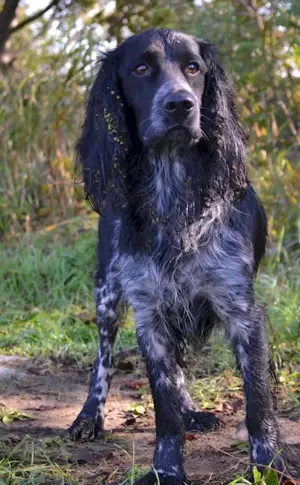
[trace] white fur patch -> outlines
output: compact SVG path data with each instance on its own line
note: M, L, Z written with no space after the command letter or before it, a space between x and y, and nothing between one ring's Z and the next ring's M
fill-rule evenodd
M198 247L190 252L186 256L182 255L178 260L173 272L167 272L164 267L157 266L154 260L149 256L137 254L134 258L130 256L120 256L120 279L124 294L134 309L137 327L147 334L147 340L153 347L153 351L158 357L163 355L164 350L161 343L155 333L164 337L168 336L168 328L166 320L167 310L172 308L173 318L173 326L177 322L186 327L186 333L192 332L196 323L191 308L191 303L199 296L211 302L213 308L218 316L225 324L230 338L238 337L247 342L251 325L252 318L250 311L254 296L249 291L249 284L253 261L251 254L251 248L247 248L240 234L223 229L222 235L211 233L212 240L210 244ZM235 248L233 253L228 255L226 250L227 244ZM184 310L184 323L178 314ZM155 319L159 320L159 324L152 325ZM250 252L250 256L241 256L246 252Z
M201 246L206 245L213 239L216 241L224 226L226 220L226 216L229 211L229 206L220 200L221 201L216 201L209 207L204 210L201 219L190 225L185 231L182 237L185 252L192 251L197 251Z

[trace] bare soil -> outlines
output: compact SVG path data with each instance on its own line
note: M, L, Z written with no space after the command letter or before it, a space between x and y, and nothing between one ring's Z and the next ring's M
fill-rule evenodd
M143 416L135 417L126 411L134 404L143 404L139 392L140 386L147 386L147 380L142 370L117 370L113 382L106 408L106 430L111 431L105 436L93 441L75 443L70 440L66 431L79 412L86 397L89 378L89 369L81 370L71 362L60 364L56 362L51 365L20 358L2 356L0 360L0 377L1 385L0 404L7 409L16 408L19 412L28 414L30 418L24 421L15 421L9 426L0 423L0 432L1 440L7 443L17 443L28 434L37 444L46 438L54 442L49 453L55 462L68 465L73 478L82 484L118 483L126 471L132 467L133 463L141 467L149 467L152 461L155 441L154 411L148 408ZM243 404L240 399L237 403L232 403L217 413L222 421L221 429L207 434L187 433L185 444L185 466L188 477L195 485L208 484L219 485L244 472L248 463L247 450L234 446L234 442L247 438L240 425L244 418ZM280 418L283 433L290 444L296 446L300 444L300 423L291 419Z

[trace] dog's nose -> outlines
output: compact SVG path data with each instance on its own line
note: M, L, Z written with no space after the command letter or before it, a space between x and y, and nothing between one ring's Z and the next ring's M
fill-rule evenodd
M165 112L172 116L178 122L182 121L189 115L194 111L195 103L190 93L184 91L180 91L168 95L165 99L163 103L163 107Z

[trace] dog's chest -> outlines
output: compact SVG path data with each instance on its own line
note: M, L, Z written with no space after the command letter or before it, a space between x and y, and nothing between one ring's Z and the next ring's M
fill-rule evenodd
M147 253L137 253L133 255L127 255L123 254L120 258L119 263L120 280L123 292L131 305L135 308L141 308L144 306L161 311L171 308L177 311L190 305L197 296L205 293L205 289L216 265L216 256L218 249L212 245L210 248L206 248L194 250L190 248L187 252L181 251L175 251L175 257L170 247L170 252L173 257L168 260L167 253L167 249L164 257ZM215 249L216 254L212 254Z
M172 256L168 260L167 253L163 261L157 253L149 252L121 253L118 259L118 265L119 279L124 297L134 309L136 316L140 315L142 320L152 318L155 314L165 317L170 311L180 317L183 313L194 319L193 310L195 301L209 301L214 306L217 301L227 305L229 296L243 292L247 279L253 268L253 251L251 245L246 244L241 234L221 224L214 218L206 226L195 224L182 237L182 250L169 251Z

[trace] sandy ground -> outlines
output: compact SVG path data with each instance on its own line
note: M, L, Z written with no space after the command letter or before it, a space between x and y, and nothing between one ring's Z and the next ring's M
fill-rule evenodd
M113 432L103 438L88 442L74 443L68 439L67 429L80 411L86 396L89 377L89 370L80 370L71 363L47 365L16 357L0 356L1 406L7 408L14 408L29 415L30 419L14 422L8 426L0 424L1 439L17 443L23 436L28 435L36 441L57 436L61 437L63 446L58 446L56 460L73 464L75 478L81 483L118 483L125 471L134 464L147 467L151 464L155 438L154 418L153 411L149 408L142 417L133 418L126 410L134 403L142 403L138 390L141 386L146 385L147 381L143 373L117 369L113 382L106 408L106 429ZM243 402L239 399L223 409L219 416L223 422L220 430L206 434L188 433L185 442L185 465L188 478L196 484L207 484L220 485L246 469L248 462L247 451L233 446L234 442L246 440L245 431L238 426L244 420ZM300 422L281 417L281 427L287 441L300 449Z

